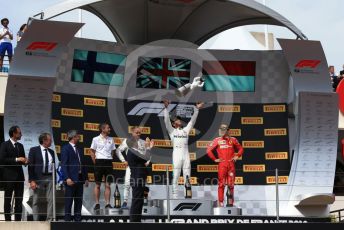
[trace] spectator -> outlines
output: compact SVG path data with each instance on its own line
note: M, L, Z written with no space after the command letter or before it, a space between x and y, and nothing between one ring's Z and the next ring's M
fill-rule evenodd
M83 195L83 185L88 186L88 182L86 169L84 163L84 156L81 151L76 145L79 141L80 138L78 132L75 130L70 130L67 135L68 137L69 143L63 146L61 153L61 160L62 170L64 178L65 184L65 212L64 221L71 221L71 209L74 201L74 221L81 221L81 215Z
M27 28L27 24L23 24L20 28L17 34L17 41L18 43L21 39Z
M55 169L52 164L55 163L55 155L54 151L50 149L52 141L51 135L47 133L43 133L38 137L39 145L30 149L29 156L29 165L28 170L30 187L33 191L33 217L34 221L39 221L39 214L46 211L40 211L40 203L42 199L47 199L47 205L46 210L47 216L46 220L51 221L53 218L53 201L52 192L54 188L52 177L52 173L55 173Z
M331 79L332 85L332 86L334 90L335 91L339 83L342 78L338 76L335 74L335 70L334 66L330 65L332 66L329 66L329 74Z
M18 142L21 138L22 135L21 130L18 126L14 126L9 129L9 134L10 138L8 141L1 143L0 154L0 164L3 165L3 177L5 190L4 199L4 205L5 221L11 221L11 206L12 196L14 192L14 201L15 205L14 209L15 213L15 221L21 221L22 213L22 204L24 188L24 175L22 165L25 165L29 162L25 156L24 148L22 144Z
M9 63L11 62L13 53L12 43L11 42L13 39L13 34L9 28L8 26L9 22L10 21L6 18L1 19L1 21L2 27L0 30L0 68L2 71L3 62L6 52L7 52Z

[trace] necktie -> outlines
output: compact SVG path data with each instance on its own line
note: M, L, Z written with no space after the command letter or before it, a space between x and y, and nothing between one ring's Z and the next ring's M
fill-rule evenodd
M49 164L48 151L47 149L44 149L45 153L45 166L44 173L47 174L48 174L48 166Z
M18 143L16 143L14 144L16 152L16 156L19 157L19 152Z
M76 146L74 146L76 155L77 155L79 162L79 173L81 173L81 162L79 154L77 149Z

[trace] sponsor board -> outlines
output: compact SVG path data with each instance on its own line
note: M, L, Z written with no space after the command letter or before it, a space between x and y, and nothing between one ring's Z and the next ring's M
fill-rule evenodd
M190 184L192 185L196 185L197 183L197 177L190 177L189 181L190 179ZM184 178L183 177L179 177L178 182L179 185L184 185Z
M319 65L320 63L321 65L321 60L317 60L305 59L303 60L301 60L295 65L294 70L297 73L320 73L316 70Z
M61 101L61 95L57 94L53 94L53 96L52 101L58 103L62 102Z
M197 157L195 152L191 152L193 153L189 153L190 159L191 161L196 160Z
M274 176L267 176L266 179L266 183L269 184L275 184L276 182L276 177ZM278 183L283 184L287 184L288 182L288 176L279 176L278 179Z
M206 148L213 142L211 141L197 141L196 143L196 147L199 148Z
M250 165L243 165L243 171L246 172L265 172L265 165L263 164L252 164Z
M169 140L157 139L153 139L154 143L154 147L170 148L172 147L172 142Z
M288 152L266 152L265 155L265 159L268 160L277 160L288 159Z
M244 182L243 177L235 177L235 184L239 185L240 184L244 184Z
M106 107L106 99L91 98L85 97L84 100L84 105L93 106L102 107Z
M218 172L218 165L197 165L197 172Z
M218 112L223 113L229 113L240 112L240 105L218 105Z
M144 134L149 135L151 132L151 127L149 127L139 126L139 127L141 130L141 134ZM134 126L128 126L128 133L131 133L132 129Z
M84 155L87 156L91 156L92 152L91 148L84 148Z
M252 124L262 124L264 123L263 118L264 117L242 117L241 120L241 124L251 125Z
M245 148L264 148L264 141L242 141L242 147Z
M115 145L120 145L125 138L115 137L113 138Z
M195 136L196 134L196 129L194 128L192 128L189 133L189 136Z
M266 113L272 113L281 112L285 112L286 110L286 106L284 105L264 105L263 107L263 111Z
M60 128L61 126L61 120L57 120L53 119L51 121L51 126L54 128Z
M241 129L230 129L230 135L234 137L236 137L241 136ZM219 136L223 136L223 131L219 130L218 133L219 131Z
M275 129L264 129L264 135L267 136L285 136L287 135L287 131L286 128L279 128Z
M84 130L91 131L97 131L98 133L99 129L99 124L97 123L90 123L84 122Z
M61 110L61 114L62 116L77 117L83 117L83 110L81 109L76 109L66 108L62 108Z
M55 150L56 154L60 154L61 152L61 146L59 145L55 145Z
M68 141L68 138L67 133L61 133L61 141ZM83 135L81 134L79 134L80 140L78 141L82 143L84 138L83 139Z
M125 163L119 162L112 162L113 168L115 170L123 170L121 171L126 170L127 167Z
M162 172L166 172L167 168L169 169L167 170L171 172L173 169L173 165L171 164L152 164L152 171Z

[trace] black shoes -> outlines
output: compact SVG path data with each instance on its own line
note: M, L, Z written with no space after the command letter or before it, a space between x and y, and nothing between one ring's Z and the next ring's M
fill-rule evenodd
M105 209L111 209L113 207L109 204L108 203L105 207Z
M96 204L94 208L94 211L99 211L100 209L100 204Z

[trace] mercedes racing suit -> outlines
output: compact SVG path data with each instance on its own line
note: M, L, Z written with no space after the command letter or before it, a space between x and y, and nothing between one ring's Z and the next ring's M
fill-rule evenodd
M207 151L208 156L214 161L217 159L214 155L213 151L217 152L218 159L222 160L218 166L218 200L222 205L224 198L224 188L226 184L229 185L230 191L230 204L233 205L234 201L234 194L235 172L235 164L233 160L234 156L240 157L243 153L243 149L237 139L233 137L219 137L214 139L212 143L208 146ZM237 153L234 152L237 151Z
M127 202L129 197L130 184L131 172L130 167L127 167L126 169L124 183L124 191L123 198L125 202ZM126 161L124 157L123 156L122 152L125 152L125 155L127 155L127 152L129 148L127 144L127 139L124 139L120 145L116 150L116 154L117 156L121 162L125 162ZM141 153L144 154L148 150L145 146L145 141L141 139L138 140L138 145L139 151L143 152ZM150 161L147 161L146 164L149 164Z
M181 170L182 168L183 170L184 183L187 175L190 179L191 169L190 158L188 148L188 143L189 133L193 127L196 121L199 112L198 108L194 107L194 112L189 122L185 128L179 128L177 129L172 127L169 116L169 112L165 107L164 112L164 121L172 143L173 149L173 154L172 158L173 164L173 173L172 188L172 192L173 198L177 198L178 190L178 180L180 176Z

